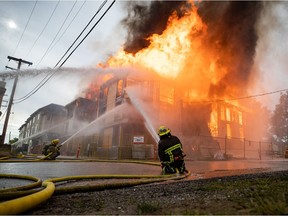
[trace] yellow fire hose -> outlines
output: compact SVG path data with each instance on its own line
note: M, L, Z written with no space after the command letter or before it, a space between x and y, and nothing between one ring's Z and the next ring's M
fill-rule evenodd
M42 190L33 194L19 198L13 200L7 201L0 203L0 214L5 215L13 215L20 214L36 206L50 198L54 192L55 189L55 185L51 182L44 182L43 181L42 186L46 188Z
M142 184L146 184L170 180L179 180L185 178L190 175L190 171L184 175L175 174L169 175L91 175L69 176L58 178L54 178L46 180L41 184L44 189L40 188L41 180L39 185L39 178L31 176L16 175L8 174L1 174L0 178L18 178L32 180L36 182L26 186L17 187L8 189L0 190L1 195L3 194L2 198L10 198L21 197L19 198L2 202L0 204L0 214L4 215L15 214L20 214L24 212L33 208L49 199L53 194L53 193L58 194L67 193L82 192L109 189L128 187L134 186ZM94 180L97 179L135 179L138 181L126 182L119 182L91 185L84 184L79 186L61 187L57 186L57 188L54 183L74 181L77 180ZM151 165L160 165L160 164L151 162L129 161L125 161L125 162L129 163L141 163ZM34 187L37 189L31 190L26 190L32 188ZM100 161L98 160L85 160L88 161ZM117 162L115 161L108 161L110 162ZM118 161L119 163L124 161ZM102 160L107 161L109 160Z
M2 196L3 192L11 191L14 191L25 190L33 188L40 186L42 182L40 178L35 177L31 176L20 175L14 174L0 174L0 178L12 178L23 179L35 181L34 183L28 185L16 187L11 188L3 189L0 190Z
M39 161L44 160L50 156L53 152L50 152L49 154L43 157L39 158L38 157L37 155L32 155L29 157L25 156L25 155L9 156L4 157L0 158L0 163L3 162L5 163L8 160L8 162L26 162ZM32 158L31 156L35 157L33 159L32 161L32 159L22 160L11 160L12 157L13 158L21 159L26 158ZM11 159L9 160L7 159ZM50 159L49 161L51 161Z
M187 177L190 173L185 174L187 175L179 175L175 174L171 175L90 175L74 176L70 176L59 178L55 178L47 180L46 181L55 183L58 182L78 180L82 180L87 179L87 180L96 179L139 179L139 180L131 182L119 182L109 183L94 185L86 185L67 187L57 187L55 191L55 194L71 193L80 192L84 192L94 190L114 189L118 188L129 187L138 185L142 184L146 184L158 182L161 182L169 180L179 180Z

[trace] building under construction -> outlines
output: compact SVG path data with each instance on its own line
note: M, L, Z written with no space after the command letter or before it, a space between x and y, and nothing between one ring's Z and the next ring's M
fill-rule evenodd
M38 110L30 116L20 130L19 141L14 145L13 149L26 146L27 153L40 153L41 147L52 139L59 138L62 143L61 155L65 156L90 157L102 159L156 159L158 137L156 131L159 126L164 125L170 128L173 134L177 135L183 143L184 150L189 158L196 159L213 158L217 155L248 158L259 158L259 148L262 152L270 148L271 143L260 142L254 139L255 132L251 132L253 114L248 108L240 107L224 101L198 101L190 99L191 89L182 90L176 86L173 86L173 81L155 75L138 73L130 75L112 75L105 81L91 89L87 89L86 98L79 98L64 106L51 104Z

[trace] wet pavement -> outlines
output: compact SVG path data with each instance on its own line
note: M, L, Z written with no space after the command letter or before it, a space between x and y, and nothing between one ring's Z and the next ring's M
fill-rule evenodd
M60 161L52 162L48 161L42 162L12 162L6 161L5 163L1 162L0 165L0 174L13 174L26 175L38 177L44 180L51 178L69 176L85 175L108 174L124 174L131 175L129 174L142 175L160 175L160 166L135 163L96 162L80 162L74 161L70 162ZM227 175L227 173L236 174L240 174L250 172L269 171L288 170L288 159L274 159L272 160L239 160L217 161L186 161L186 168L191 172L191 176L187 179L204 178L210 175L211 176L216 176ZM8 183L13 185L17 182L0 178L0 189L9 187Z
M237 160L209 161L186 161L187 168L193 173L199 173L213 171L233 170L252 169L264 169L279 170L288 169L288 159L273 159L269 160Z

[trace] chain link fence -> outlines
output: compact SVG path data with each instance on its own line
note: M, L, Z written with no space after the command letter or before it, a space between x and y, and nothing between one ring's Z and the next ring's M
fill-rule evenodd
M189 138L184 138L182 142L187 158L194 159L228 159L260 159L258 160L267 159L272 159L276 157L280 157L281 153L277 150L277 146L271 142L246 140L242 138L228 137L220 137L198 136L193 136Z
M193 136L186 137L180 137L187 160L210 160L239 159L254 159L258 160L267 159L271 159L284 156L275 147L276 145L271 142L255 141L245 139L230 137ZM158 160L157 148L157 144L150 143L134 144L132 138L132 134L123 134L117 143L114 142L111 136L101 136L79 137L74 139L72 143L62 147L62 155L72 156L79 155L79 157L83 157L105 159L135 159Z

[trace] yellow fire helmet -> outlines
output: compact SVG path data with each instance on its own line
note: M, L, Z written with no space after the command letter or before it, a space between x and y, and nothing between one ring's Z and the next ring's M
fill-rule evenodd
M164 126L160 126L158 130L158 134L159 136L163 136L171 132L170 129Z
M57 145L59 143L59 139L55 139L51 141L52 144Z

